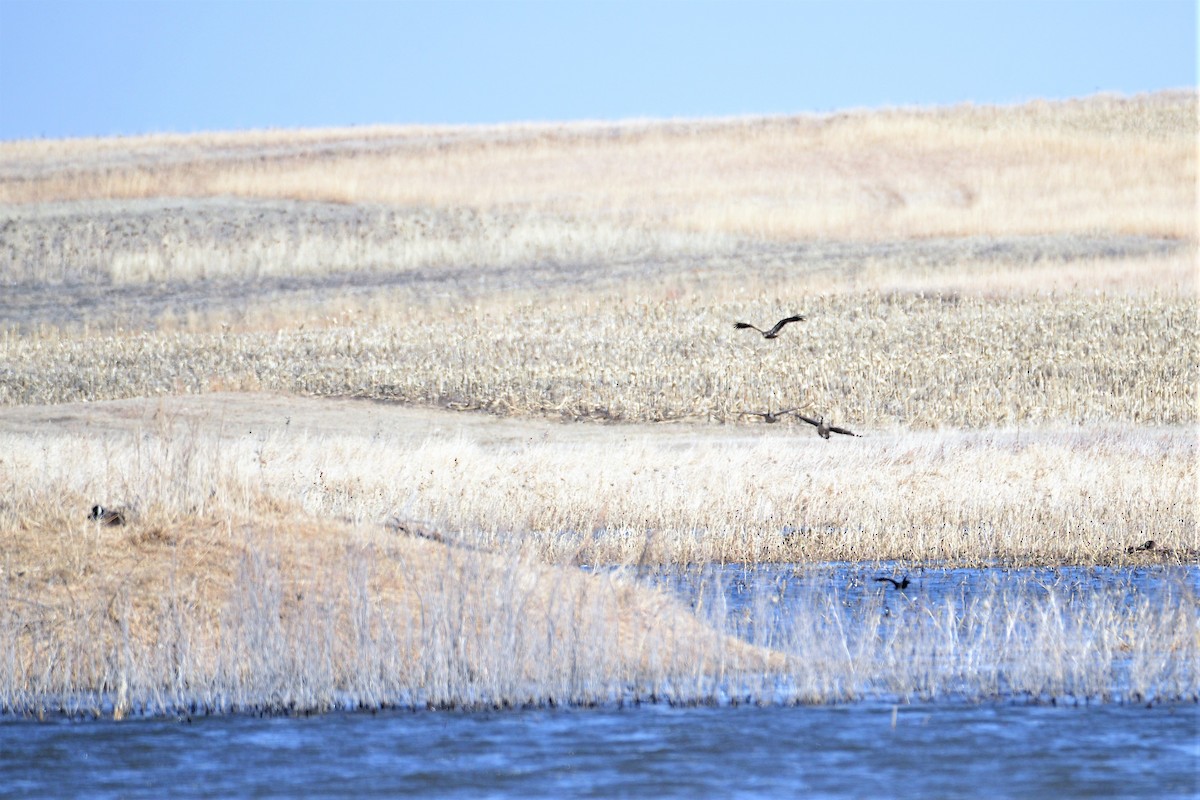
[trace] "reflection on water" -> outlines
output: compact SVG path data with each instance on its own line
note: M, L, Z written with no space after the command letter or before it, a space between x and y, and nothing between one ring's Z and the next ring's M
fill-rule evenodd
M581 797L807 796L1194 797L1200 789L1200 710L1194 705L1150 708L1107 704L1073 708L1015 704L898 706L863 702L843 706L601 709L474 713L449 712L332 714L309 718L209 717L189 723L161 720L32 723L0 722L0 794L13 797L77 796L100 797L292 796Z

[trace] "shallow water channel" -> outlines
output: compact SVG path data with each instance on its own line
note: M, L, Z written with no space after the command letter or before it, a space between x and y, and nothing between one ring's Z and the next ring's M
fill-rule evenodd
M768 645L799 609L828 604L832 596L838 606L872 617L878 615L883 632L913 609L935 609L949 605L959 611L987 597L1027 606L1055 595L1068 603L1105 602L1115 608L1132 607L1139 601L1160 602L1183 588L1200 598L1200 566L1172 567L1153 566L1133 567L1081 566L1006 568L905 567L901 565L845 562L816 564L706 565L690 568L645 569L634 571L638 580L665 588L687 602L698 613L730 628L741 637ZM908 581L901 589L896 581Z
M457 797L733 797L737 796L1046 797L1194 797L1198 791L1200 710L1195 705L1151 708L1128 706L1053 707L1023 704L899 706L870 703L837 706L543 710L480 713L436 712L338 713L309 718L208 717L188 723L171 720L30 723L0 722L0 777L7 797L410 796Z
M124 720L0 719L0 796L177 797L228 796L406 796L466 797L925 796L1194 797L1200 795L1200 705L1192 701L1137 701L1115 685L1112 702L1077 696L1039 697L998 695L984 702L967 702L944 693L933 701L875 693L857 701L817 705L738 701L681 707L656 702L585 709L341 712L309 717L221 716ZM1181 590L1200 595L1200 568L1070 568L1027 570L902 569L890 565L833 564L816 567L724 567L644 572L636 578L662 586L748 640L776 638L792 608L831 601L856 611L846 619L873 618L886 638L889 624L927 608L964 607L977 598L1004 596L997 587L1015 586L1024 600L1037 602L1039 592L1065 602L1147 603ZM910 578L903 591L875 577Z

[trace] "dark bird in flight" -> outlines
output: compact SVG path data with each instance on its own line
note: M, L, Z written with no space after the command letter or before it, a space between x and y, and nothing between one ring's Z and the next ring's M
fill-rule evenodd
M895 589L900 590L907 588L910 584L908 576L904 576L902 580L898 581L892 578L884 576L885 577L878 577L874 580L877 582L888 582L892 584Z
M1135 546L1126 547L1126 553L1144 552L1153 550L1156 546L1155 540L1146 540L1143 544Z
M121 510L106 509L100 505L94 505L88 518L102 525L113 526L125 524L125 513Z
M830 425L825 422L823 416L814 419L800 414L796 414L799 418L816 427L818 435L827 440L830 439L830 434L835 433L862 438L861 435L844 428Z
M762 417L766 423L776 423L785 415L798 410L796 407L791 409L783 410L776 412L766 411L768 412L760 412L746 411L740 412L740 415L753 415Z
M733 326L737 329L752 329L759 332L767 339L772 339L777 337L784 326L792 322L802 321L806 318L801 315L796 315L779 320L773 327L768 330L764 330L752 324L743 322L735 322Z

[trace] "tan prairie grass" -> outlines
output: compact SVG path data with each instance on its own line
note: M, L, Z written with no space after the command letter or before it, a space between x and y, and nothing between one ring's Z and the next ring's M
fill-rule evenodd
M773 624L771 586L758 588L749 620L714 602L692 614L678 599L630 580L623 570L580 572L572 563L609 557L633 566L663 555L694 561L771 555L772 536L750 547L702 527L724 511L736 526L776 525L769 508L791 491L777 475L812 467L811 493L791 501L812 522L826 510L888 514L886 499L867 499L863 461L833 471L840 459L815 437L776 464L768 461L790 437L728 442L722 453L706 452L688 431L657 432L618 448L587 426L562 426L530 441L528 424L479 427L498 437L485 449L465 440L450 414L432 423L443 432L415 448L429 419L391 440L366 422L397 429L404 415L370 415L371 404L341 404L340 434L314 435L298 428L329 416L328 401L277 405L297 417L253 420L254 397L223 410L185 401L150 408L118 405L106 420L71 408L47 409L68 419L49 431L34 419L6 423L0 514L0 708L11 713L155 714L262 710L282 713L391 706L478 707L625 702L837 702L869 698L990 700L1015 697L1145 701L1194 700L1200 690L1198 601L1188 579L1166 580L1153 598L1126 589L1082 595L1067 581L999 580L971 597L928 602L915 594L850 604L839 592L814 593ZM919 482L891 500L910 507L908 537L969 547L981 508L1003 509L980 540L1046 551L1046 530L1093 563L1195 562L1195 522L1186 484L1194 483L1194 442L1113 430L1098 443L1066 439L1080 449L1063 464L1064 443L909 435L885 448L872 477L879 483ZM452 527L452 516L472 514L465 492L489 496L477 513L490 520L514 499L537 497L571 515L596 499L613 518L632 512L634 524L663 534L652 538L598 528L564 552L565 536L522 536ZM816 548L856 534L845 525L835 533L812 524L786 533L803 538L802 557L887 558L888 538L864 532L865 553ZM130 505L127 526L97 526L85 514L96 497L118 497ZM681 515L695 546L670 552L672 519ZM407 531L428 531L458 546L410 535L373 517L404 514ZM1152 532L1159 549L1130 557L1121 545ZM559 525L527 504L521 530ZM710 465L725 460L739 481L722 488ZM947 532L937 493L965 528ZM950 500L984 475L991 477L990 489ZM1043 477L1077 474L1077 485L1043 486ZM1115 490L1125 493L1124 506L1091 498ZM707 505L695 504L697 480L709 494ZM446 526L410 521L426 513Z
M706 298L715 303L790 297L801 303L810 295L883 293L967 294L982 297L1075 293L1111 295L1117 303L1126 295L1155 294L1196 297L1196 247L1175 240L1107 235L801 242L776 245L652 229L616 228L564 219L304 204L246 203L225 199L181 202L87 203L0 209L0 320L24 331L45 323L65 328L177 327L181 319L195 332L253 328L270 330L301 320L311 327L347 311L384 318L488 304L502 307L522 300L577 305L589 299L611 305L613 297Z
M471 129L406 128L300 134L247 134L239 147L236 135L129 138L115 152L112 143L7 143L0 146L0 203L29 203L96 198L237 196L345 203L563 213L637 228L650 227L773 239L821 237L880 238L1095 231L1195 238L1197 97L1190 91L1126 98L1100 96L1061 103L1032 103L1021 106L866 111L826 115L691 122L648 122L507 126Z
M811 411L869 430L953 428L1071 424L1190 425L1196 420L1200 335L1194 298L1169 295L1052 295L984 297L966 295L853 293L807 296L734 294L715 304L703 295L572 294L431 308L407 306L341 318L335 327L296 326L272 331L92 333L48 330L27 335L9 331L0 341L0 404L41 404L227 390L270 391L326 396L350 396L497 413L630 422L687 419L721 422L745 421L744 413L811 404ZM808 316L774 341L732 327L736 319L766 325L797 310Z
M1167 296L1194 297L1197 289L1197 263L1194 248L1182 248L1162 255L1104 258L1087 257L1052 264L1024 262L959 263L949 266L879 263L866 263L862 274L831 282L830 289L870 288L884 294L899 293L1027 298L1036 295L1084 294L1118 303L1127 295L1158 294Z
M425 526L465 545L503 552L516 548L544 563L614 564L739 562L904 561L987 565L1196 563L1200 548L1196 524L1197 438L1190 428L1127 429L1119 426L991 431L867 432L865 438L825 442L804 424L713 427L693 424L606 426L492 419L358 402L276 398L265 407L263 395L230 396L5 410L0 417L5 496L40 499L21 512L7 511L10 526L46 512L50 497L72 498L81 515L93 504L128 504L154 519L252 517L256 507L292 508L304 519L327 519L377 530L394 521ZM1151 553L1126 552L1150 538L1157 542Z
M399 538L377 526L353 528L336 520L294 513L211 464L218 451L206 445L161 450L152 445L141 447L124 479L144 481L154 495L130 510L128 527L99 527L70 512L81 497L20 495L3 509L4 590L6 668L0 706L24 713L40 707L123 713L129 710L320 710L343 705L426 704L442 707L539 703L593 703L686 687L743 670L761 671L780 659L709 630L666 595L623 581L533 562L526 557L457 549L414 538ZM61 510L53 519L43 513L52 504Z
M709 607L704 624L667 595L613 576L539 565L514 554L481 553L309 519L282 518L259 510L251 523L213 520L175 524L144 517L121 529L76 529L78 515L55 520L44 532L68 530L72 535L32 537L1 529L6 551L0 613L0 711L19 714L181 714L259 711L295 713L343 708L417 707L464 708L639 702L830 703L874 698L985 701L1008 698L1191 702L1200 694L1198 598L1185 580L1165 582L1155 597L1130 597L1125 590L1079 596L1070 585L1025 580L987 587L970 598L928 603L914 595L885 610L882 597L851 605L836 591L798 604L782 622L755 625L756 646L735 637L745 633L738 617Z
M359 705L474 706L643 699L829 702L861 697L1032 696L1195 698L1199 639L1190 572L1158 598L1078 597L1065 587L996 587L975 604L903 605L896 626L882 626L879 604L852 613L834 594L766 634L722 613L694 614L678 601L627 578L634 565L833 560L1010 564L1196 565L1197 535L1196 92L1050 103L725 120L263 132L0 144L0 708L15 711L316 710ZM797 419L766 426L743 414L798 405L863 434L824 441ZM735 319L765 325L797 311L809 317L772 342L732 329ZM129 506L130 525L103 529L85 518L94 503Z
M104 435L75 440L76 453L43 454L34 482L19 447L5 454L0 474L6 499L0 507L0 650L0 708L25 714L42 707L123 714L131 710L322 710L345 705L430 704L438 707L603 702L675 688L686 695L726 674L780 669L782 658L708 628L668 595L615 576L592 575L532 558L515 546L492 552L453 547L372 525L352 525L329 515L304 513L296 501L259 490L264 453L247 462L241 442L230 445L198 428L161 421L134 438L130 452ZM127 497L125 526L99 526L77 511L95 494Z
M1041 433L1029 436L969 437L907 434L836 452L805 428L758 438L666 445L661 441L609 443L600 448L535 445L499 461L460 445L429 446L412 454L381 481L320 470L329 494L309 493L305 505L329 502L344 513L372 518L371 507L391 503L400 515L431 519L473 541L496 547L515 537L535 542L552 560L570 558L587 563L645 563L899 561L970 564L1142 563L1145 559L1126 555L1127 546L1154 538L1162 552L1148 560L1192 564L1200 555L1192 494L1197 482L1195 437L1168 433L1116 439ZM407 493L389 496L387 485Z
M147 512L124 528L98 528L71 515L5 529L0 635L0 710L28 714L40 709L92 713L264 710L278 712L398 705L461 707L597 703L674 691L686 698L722 676L781 668L783 658L721 634L702 623L668 595L618 578L535 564L520 556L468 551L413 538L396 538L314 518L296 519L257 509L252 521L190 517L187 521L160 520Z
M203 198L179 200L95 201L0 207L0 281L17 290L40 286L68 297L83 291L110 302L161 287L158 299L205 290L213 296L232 285L260 306L274 306L286 289L308 295L309 317L356 294L405 291L433 298L540 292L562 287L585 292L607 287L660 286L718 296L777 287L790 291L931 290L1026 294L1051 291L1164 292L1195 294L1195 247L1174 239L1105 234L909 239L868 242L829 240L775 244L649 226L622 225L558 214L510 213Z
M674 231L667 228L616 223L602 219L581 219L560 213L521 211L481 211L466 207L452 209L245 200L224 197L62 202L0 207L0 281L16 283L38 282L128 285L335 275L368 272L402 277L419 270L441 270L443 283L462 269L466 278L547 263L570 264L705 256L730 250L732 238Z

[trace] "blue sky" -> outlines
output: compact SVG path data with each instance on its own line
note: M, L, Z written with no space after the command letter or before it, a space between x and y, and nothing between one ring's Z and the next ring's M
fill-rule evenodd
M1197 13L1195 0L1044 0L1040 2L802 2L798 0L710 2L695 0L516 2L233 0L0 0L0 139L390 123L484 123L510 121L714 116L821 111L857 107L1017 102L1035 98L1060 98L1106 91L1130 93L1197 85Z

